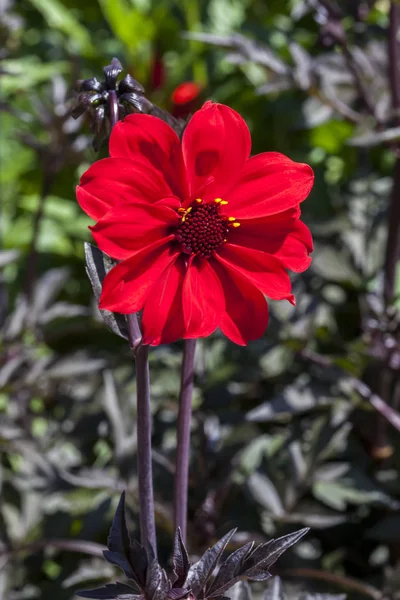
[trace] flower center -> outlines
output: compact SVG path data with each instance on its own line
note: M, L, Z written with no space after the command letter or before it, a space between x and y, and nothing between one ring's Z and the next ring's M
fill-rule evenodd
M227 217L219 215L219 205L228 203L218 198L212 203L203 204L202 199L197 199L192 206L187 209L180 208L178 211L181 215L181 221L175 233L176 240L180 243L182 252L188 254L197 254L205 258L209 258L222 244L226 242L228 233L231 226L236 227L241 226L234 217Z

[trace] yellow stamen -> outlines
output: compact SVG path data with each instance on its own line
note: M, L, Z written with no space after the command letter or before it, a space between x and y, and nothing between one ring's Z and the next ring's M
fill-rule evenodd
M220 204L223 205L227 205L228 203L228 201L223 200L222 199Z
M201 202L202 204L202 199L200 198L198 198L197 197L196 202L200 204Z
M234 222L236 223L232 223L232 226L236 228L239 227L240 227L241 224L238 222Z
M222 203L222 199L221 198L217 198L213 201L218 204Z
M186 209L182 207L180 208L179 208L177 212L181 215L182 215L181 220L183 224L186 220L187 215L192 211L192 207L190 207Z
M228 221L232 222L237 220L233 217L228 217Z

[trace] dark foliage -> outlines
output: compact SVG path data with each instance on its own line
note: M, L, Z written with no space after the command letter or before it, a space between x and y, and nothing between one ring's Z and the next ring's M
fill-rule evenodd
M120 499L113 521L107 543L108 550L103 553L108 562L119 567L129 579L133 581L145 600L175 600L192 597L202 599L220 598L239 581L265 581L271 577L269 569L284 552L303 537L309 529L304 529L254 547L253 543L247 544L235 551L220 565L221 558L236 531L232 530L224 536L195 563L191 565L179 528L175 535L173 558L173 580L169 579L155 557L151 545L146 549L130 537L126 524L124 491ZM118 583L100 589L78 592L79 597L116 600L122 598L126 600L138 597L132 595L133 589Z
M393 95L389 47L396 53L393 30L395 3L381 1L225 0L140 2L136 0L6 0L1 6L1 114L0 175L1 199L0 315L0 597L9 600L74 600L77 589L102 587L118 579L118 568L103 560L104 543L121 491L128 490L130 531L139 538L135 427L135 372L127 342L105 327L85 272L84 242L91 242L87 219L77 206L74 189L82 172L96 159L106 156L106 143L94 154L88 112L75 121L72 116L75 80L90 80L88 87L102 85L102 67L117 55L125 69L116 79L131 87L121 91L143 97L130 77L144 84L148 101L168 112L172 90L183 81L196 81L205 97L229 104L244 116L252 132L253 152L278 151L311 165L317 177L313 193L302 206L303 218L312 231L316 246L310 271L292 276L298 306L270 302L270 324L264 338L239 349L218 333L199 343L196 367L189 500L188 546L194 561L235 525L238 529L229 544L229 552L248 557L253 539L257 546L306 526L312 529L270 568L283 579L251 584L256 600L267 589L296 600L307 594L347 594L348 600L398 600L400 586L399 281L396 275L400 170L398 166L399 112ZM173 525L172 494L181 342L150 351L156 515L160 562L173 572L174 594L181 594L187 563L184 553L170 565ZM88 264L93 259L92 281L96 286L110 264L88 246ZM240 582L228 593L249 600L248 584ZM113 331L125 336L125 320L113 315ZM119 109L137 110L129 102Z

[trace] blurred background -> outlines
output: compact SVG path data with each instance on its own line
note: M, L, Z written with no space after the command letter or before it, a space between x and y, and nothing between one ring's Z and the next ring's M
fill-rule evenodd
M233 542L262 541L308 525L312 529L303 541L280 559L274 571L282 576L289 599L300 598L303 590L347 595L348 600L367 598L393 600L400 598L400 420L398 284L396 273L400 196L398 62L397 38L398 7L386 0L349 0L338 3L322 0L1 0L1 100L0 182L1 186L0 317L0 597L9 600L72 600L76 590L114 580L117 574L100 556L121 490L128 489L131 531L138 535L135 453L135 375L128 344L109 330L100 317L85 270L83 241L90 241L89 220L77 206L74 189L82 172L108 149L106 143L95 153L87 115L75 121L70 114L76 102L75 81L95 77L103 81L102 68L117 56L125 70L144 85L149 100L183 119L209 98L232 106L244 116L252 132L254 153L275 150L312 165L317 178L312 194L303 205L303 217L316 239L311 270L292 278L298 306L271 302L271 320L264 338L241 349L218 333L198 344L189 507L189 548L195 557L234 525L240 529ZM156 513L161 560L168 566L172 535L172 485L181 343L152 349L151 358Z

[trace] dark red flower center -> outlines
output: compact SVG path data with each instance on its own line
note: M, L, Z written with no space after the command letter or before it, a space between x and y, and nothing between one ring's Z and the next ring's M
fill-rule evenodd
M218 198L212 203L204 204L201 199L197 199L193 205L187 209L180 208L178 212L182 215L180 223L175 233L175 237L180 244L182 252L186 254L197 254L205 258L209 258L219 247L227 241L230 226L238 227L240 224L232 217L227 218L219 214L219 205L227 203Z

